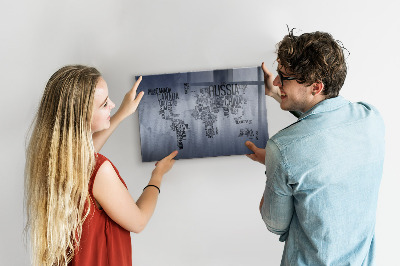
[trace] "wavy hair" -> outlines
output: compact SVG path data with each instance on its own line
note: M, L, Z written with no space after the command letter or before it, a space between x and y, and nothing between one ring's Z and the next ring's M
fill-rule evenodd
M82 225L90 210L90 204L85 204L89 200L88 191L88 184L95 161L95 153L91 133L91 122L94 93L100 74L95 68L78 65L64 66L52 75L47 84L37 113L33 123L33 129L26 152L25 181L25 204L27 217L26 230L30 235L33 265L67 265L74 255L74 250L78 248L82 231Z
M322 92L328 98L332 98L338 96L339 92L343 85L347 74L347 67L343 51L348 49L343 47L340 41L335 40L329 33L321 32L305 33L299 36L295 36L292 29L277 45L277 60L285 69L289 75L293 75L298 77L297 81L302 84L310 85L315 82L321 82L325 85Z

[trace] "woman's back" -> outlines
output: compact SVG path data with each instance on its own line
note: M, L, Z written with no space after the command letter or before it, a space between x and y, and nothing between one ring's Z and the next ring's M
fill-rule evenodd
M96 202L93 195L93 186L96 175L100 167L105 161L109 161L106 157L100 154L96 154L96 164L89 182L90 208L90 212L85 221L82 227L82 234L79 249L75 250L75 255L69 265L89 266L94 265L114 265L123 266L132 264L132 253L130 232L126 230L112 220L101 207L97 206ZM122 183L126 186L118 171L112 163L110 162L117 173Z

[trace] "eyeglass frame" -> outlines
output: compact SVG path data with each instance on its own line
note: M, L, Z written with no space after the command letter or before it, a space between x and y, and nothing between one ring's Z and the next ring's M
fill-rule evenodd
M279 70L277 70L278 75L280 79L280 82L283 88L283 81L286 80L296 80L299 78L293 77L287 77L283 76L282 72Z

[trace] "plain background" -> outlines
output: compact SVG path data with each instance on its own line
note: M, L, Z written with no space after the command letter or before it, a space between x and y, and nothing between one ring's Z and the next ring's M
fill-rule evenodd
M370 1L283 1L257 0L147 1L85 1L81 0L59 1L49 0L23 1L17 0L0 2L0 60L2 121L0 142L1 154L0 204L1 208L0 231L0 265L29 265L29 253L23 237L24 218L23 203L23 172L25 160L25 143L28 130L35 113L45 85L51 74L63 65L77 63L95 66L101 71L109 86L111 99L119 105L127 90L131 88L135 75L141 75L258 66L263 60L271 70L276 68L275 44L287 33L286 23L299 34L319 30L328 32L341 41L351 54L348 58L348 77L340 94L352 101L365 101L377 106L386 122L386 156L378 206L376 230L378 265L396 265L398 256L398 188L400 184L398 167L400 135L396 105L399 97L399 4L393 0ZM265 184L264 167L243 156L180 160L165 177L156 211L146 229L138 235L132 234L133 252L133 264L142 266L161 265L279 265L283 246L276 235L268 232L259 215L258 206ZM137 198L148 181L154 163L141 163L137 113L121 124L102 151L116 164L133 197ZM291 115L280 110L276 102L267 99L270 135L294 121Z

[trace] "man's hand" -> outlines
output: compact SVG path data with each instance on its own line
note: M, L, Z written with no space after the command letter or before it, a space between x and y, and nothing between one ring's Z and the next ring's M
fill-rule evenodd
M264 73L265 94L271 97L272 97L280 103L281 101L281 95L279 87L273 85L274 77L270 71L266 68L264 62L263 62L261 66Z
M255 144L250 141L246 141L246 145L250 150L254 152L253 154L247 154L245 155L254 161L256 161L262 164L265 164L265 149L258 148Z

